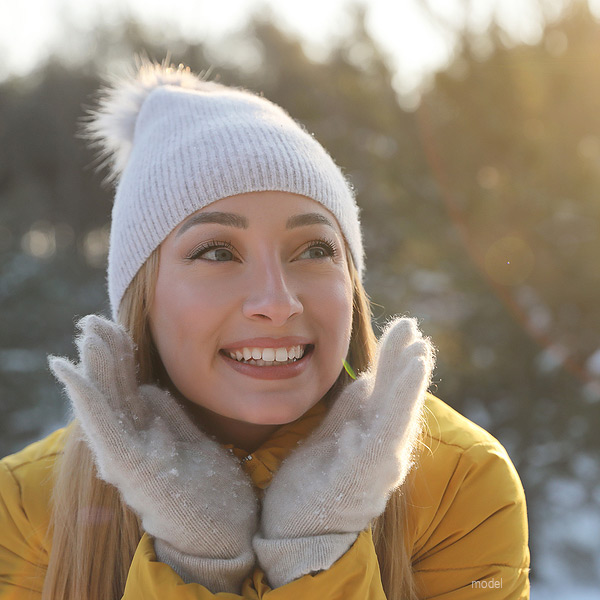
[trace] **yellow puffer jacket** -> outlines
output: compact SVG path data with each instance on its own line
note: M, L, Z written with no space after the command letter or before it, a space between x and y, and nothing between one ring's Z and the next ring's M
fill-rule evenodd
M524 492L518 476L504 449L496 439L431 395L426 402L428 432L420 456L409 483L409 521L412 535L409 544L419 597L440 600L515 600L529 597L529 559L527 520ZM0 461L0 600L39 600L51 543L46 534L49 521L49 499L52 487L52 467L64 444L65 428ZM257 568L244 584L241 596L225 593L213 594L199 584L185 584L170 567L157 561L151 539L146 533L141 539L131 565L123 600L235 600L244 599L287 600L312 599L325 600L385 600L378 563L370 530L361 533L352 547L327 571L305 576L273 591L269 588L263 572ZM265 489L285 456L323 417L325 408L319 403L301 419L279 429L273 437L252 455L233 449L258 488Z

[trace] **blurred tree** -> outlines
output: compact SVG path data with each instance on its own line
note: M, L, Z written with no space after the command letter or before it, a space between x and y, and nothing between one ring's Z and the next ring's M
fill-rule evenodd
M518 400L519 412L532 412L524 432L528 445L535 442L530 431L549 439L565 439L571 418L586 413L597 423L600 396L598 374L588 360L598 349L600 274L594 259L600 250L600 206L596 198L600 183L600 118L594 102L600 85L592 58L600 45L600 28L583 5L578 5L558 22L548 26L539 45L506 48L497 29L488 32L490 52L484 59L477 54L475 40L467 38L452 67L437 76L432 90L425 96L418 115L428 159L452 223L488 289L472 286L470 277L460 282L478 309L465 320L463 332L472 347L487 345L491 362L485 378L499 396L508 394ZM510 326L505 319L480 319L489 308L489 288L499 298L519 329ZM592 426L582 433L578 426L572 442L582 445L597 443ZM557 414L552 426L536 427L547 411ZM519 330L533 342L514 348ZM480 385L474 377L474 389Z
M453 286L465 293L469 307L458 320L435 337L440 347L441 373L451 366L441 387L452 404L488 428L506 444L523 477L529 497L540 502L548 496L555 476L574 482L581 478L581 456L598 456L597 426L600 422L600 371L598 364L600 313L600 273L596 258L600 250L600 116L596 107L600 84L594 58L600 48L600 28L584 3L574 3L558 21L547 24L539 44L507 46L502 32L493 25L483 38L466 34L451 67L437 75L417 112L424 148L449 218L446 226L457 234L478 277L469 272L464 261L450 267ZM580 495L579 507L596 502L589 476L587 485L573 484L572 498ZM597 554L582 552L579 560L587 574L597 573ZM539 528L545 515L540 510L532 512L532 530Z

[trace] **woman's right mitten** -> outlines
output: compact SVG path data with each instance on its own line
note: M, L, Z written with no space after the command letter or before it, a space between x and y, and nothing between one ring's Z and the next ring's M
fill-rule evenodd
M140 516L144 529L155 538L155 549L159 560L168 564L187 582L201 583L213 593L222 592L239 593L242 582L252 572L255 562L251 541L257 528L258 501L251 482L234 456L194 425L181 407L169 393L155 386L137 385L133 343L123 327L95 315L89 315L77 323L82 332L78 340L81 361L76 365L63 358L49 357L49 364L55 376L65 387L94 456L100 478L117 487L126 503Z

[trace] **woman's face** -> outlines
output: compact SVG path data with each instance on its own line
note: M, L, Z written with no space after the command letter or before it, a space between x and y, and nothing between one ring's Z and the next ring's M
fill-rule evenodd
M150 317L152 335L170 379L181 394L210 417L209 421L226 434L228 426L253 425L278 425L296 420L320 400L337 379L348 351L352 320L352 288L341 230L332 214L319 203L303 196L282 192L254 192L221 199L193 214L176 227L161 245L159 271Z

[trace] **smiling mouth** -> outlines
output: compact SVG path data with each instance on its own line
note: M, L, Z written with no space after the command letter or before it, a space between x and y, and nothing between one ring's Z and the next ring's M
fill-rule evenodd
M284 357L282 352L268 352L269 349L259 349L245 348L232 352L223 349L219 351L222 355L241 364L263 367L279 367L293 364L302 360L308 356L314 349L314 344L307 344L298 346L288 349ZM265 358L274 358L274 360L265 360ZM259 354L261 358L253 358Z

